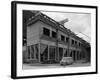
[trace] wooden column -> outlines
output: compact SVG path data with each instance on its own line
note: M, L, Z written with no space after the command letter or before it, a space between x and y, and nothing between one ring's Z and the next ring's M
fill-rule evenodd
M57 49L57 56L58 58L57 58L59 62L59 48L58 46Z
M39 56L38 54L39 62L41 62L41 58L40 53L41 55L40 51L41 53L40 48L40 42L38 46L39 50L38 48L39 52L38 51Z
M36 59L36 49L34 44L34 59Z
M27 58L28 60L28 46L26 46Z
M77 60L77 51L75 51L75 60Z
M30 59L32 59L31 54L31 45L30 48Z
M79 53L79 61L80 59L80 51Z
M62 59L64 56L64 47L63 50L63 54Z
M50 56L49 51L49 44L48 47L48 61L49 59L49 54Z
M70 49L67 49L67 56L70 56L71 52Z

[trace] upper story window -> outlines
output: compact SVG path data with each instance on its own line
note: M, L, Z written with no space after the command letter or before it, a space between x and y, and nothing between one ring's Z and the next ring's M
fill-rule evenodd
M77 45L77 41L75 41L75 45Z
M55 38L57 37L57 33L53 31L52 32L52 37Z
M64 41L65 41L65 36L61 35L61 40Z
M74 45L74 40L72 38L72 45Z
M81 44L79 41L79 46L80 48Z
M69 40L68 36L67 38L66 36L66 42L70 41Z
M50 36L50 30L46 28L43 28L43 34L47 36Z

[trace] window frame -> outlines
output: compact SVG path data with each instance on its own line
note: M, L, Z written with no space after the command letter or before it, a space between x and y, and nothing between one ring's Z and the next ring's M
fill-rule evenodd
M43 27L43 35L48 36L50 36L50 29ZM45 30L46 30L46 31L45 32Z

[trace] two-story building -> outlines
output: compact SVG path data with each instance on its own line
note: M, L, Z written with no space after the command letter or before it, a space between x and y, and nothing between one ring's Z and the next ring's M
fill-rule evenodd
M68 57L67 56L73 57L73 61L80 60L86 57L86 54L88 54L88 51L84 48L86 47L83 47L85 41L80 38L77 36L70 30L64 27L64 25L63 25L47 16L42 13L39 12L37 13L33 16L27 20L26 25L26 42L27 42L25 46L23 46L23 51L24 49L23 56L23 61L26 62L42 62L53 60L55 62L59 62L64 56ZM87 45L86 42L85 44Z

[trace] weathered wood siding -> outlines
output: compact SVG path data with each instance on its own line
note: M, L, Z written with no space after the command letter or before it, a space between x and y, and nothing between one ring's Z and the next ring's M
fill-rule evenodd
M39 21L27 27L27 45L30 46L28 45L33 45L39 43L39 32L40 34L39 28L41 25L41 23Z

